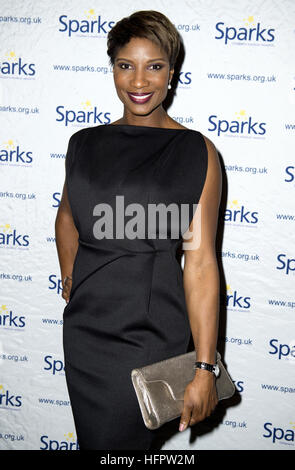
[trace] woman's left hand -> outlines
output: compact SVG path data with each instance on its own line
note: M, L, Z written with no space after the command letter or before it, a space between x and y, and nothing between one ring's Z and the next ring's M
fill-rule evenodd
M184 394L184 405L180 420L179 430L184 431L187 427L195 424L203 420L210 415L218 403L218 401L215 380L216 380L215 375L209 371L201 369L197 369L194 378L186 387ZM181 427L182 423L184 427Z

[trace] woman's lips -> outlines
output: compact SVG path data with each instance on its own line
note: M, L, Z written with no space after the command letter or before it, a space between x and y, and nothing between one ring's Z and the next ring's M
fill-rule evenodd
M131 93L127 92L128 95L130 99L134 102L138 104L143 104L145 103L152 97L153 93L154 92L148 93Z

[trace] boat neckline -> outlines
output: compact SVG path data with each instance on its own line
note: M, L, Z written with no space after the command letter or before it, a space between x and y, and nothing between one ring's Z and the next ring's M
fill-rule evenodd
M190 131L194 129L184 128L186 129L178 128L162 128L151 126L144 126L128 124L107 124L106 127L111 127L109 126L116 127L125 127L142 128L154 129L161 130L167 130L184 131Z

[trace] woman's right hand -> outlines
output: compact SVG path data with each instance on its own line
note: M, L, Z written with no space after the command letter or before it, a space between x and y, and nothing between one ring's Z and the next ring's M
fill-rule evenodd
M64 280L62 295L62 296L66 301L68 304L69 300L70 294L72 286L72 276L66 276Z

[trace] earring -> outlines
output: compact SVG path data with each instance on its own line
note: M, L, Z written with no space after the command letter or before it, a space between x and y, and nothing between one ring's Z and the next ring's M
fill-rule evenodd
M169 81L168 88L169 89L171 89L171 85Z

